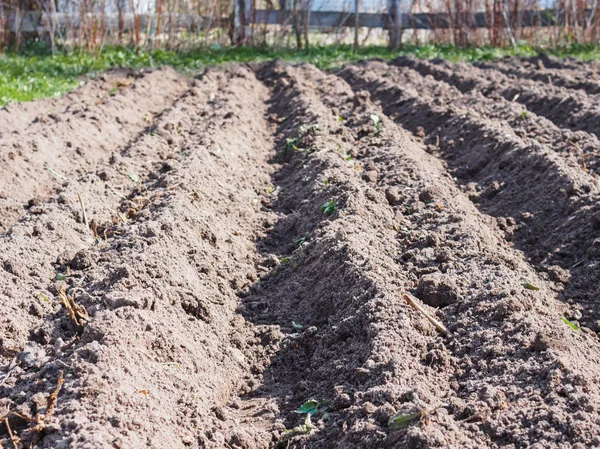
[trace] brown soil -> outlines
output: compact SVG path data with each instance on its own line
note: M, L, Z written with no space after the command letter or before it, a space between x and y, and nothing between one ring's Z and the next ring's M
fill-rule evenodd
M582 90L590 94L596 94L600 93L600 80L598 70L597 63L593 65L591 69L587 69L582 64L573 66L573 65L566 63L561 64L547 58L540 57L530 60L508 59L503 61L484 63L476 63L475 66L487 69L494 69L517 79L521 78L534 80L571 89Z
M515 72L535 61L513 60L479 68L401 59L353 63L334 73L280 63L212 69L189 81L167 69L148 73L114 72L89 82L65 98L9 107L1 111L0 254L0 447L79 448L435 448L600 448L600 314L598 307L600 264L600 216L599 197L600 143L591 128L572 126L563 115L535 106L545 91L551 100L573 89L522 76ZM407 293L449 330L445 335L402 298ZM594 114L594 93L574 90L582 114ZM307 415L296 411L311 398L319 403L310 429L301 428ZM416 417L401 429L390 429L389 419L398 413ZM576 67L553 67L551 59L543 66L569 77ZM518 88L522 94L514 102L508 90Z
M588 94L584 91L559 86L542 81L520 78L515 79L493 68L481 68L466 64L455 64L442 60L422 61L407 57L395 60L394 64L415 69L423 75L432 75L435 79L447 82L455 86L462 92L478 91L485 95L496 99L502 97L510 101L521 103L528 109L551 120L558 126L575 130L582 130L600 136L600 95Z

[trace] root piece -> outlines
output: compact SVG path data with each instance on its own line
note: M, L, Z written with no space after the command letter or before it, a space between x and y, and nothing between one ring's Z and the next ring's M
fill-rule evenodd
M14 434L11 428L9 423L8 416L6 416L4 420L5 425L7 429L9 436L14 447L14 449L21 449L22 447L21 440L18 436Z
M64 382L64 372L60 371L55 389L51 395L49 395L47 402L47 408L46 413L43 419L50 417L53 413L56 406L58 395Z
M435 328L440 332L446 335L451 335L450 331L440 322L434 318L422 307L417 303L417 299L409 293L404 293L404 298L408 304L416 310L422 313Z
M30 449L31 449L38 443L41 438L41 433L46 429L46 423L45 421L53 415L59 393L64 381L64 372L60 370L55 390L47 397L47 406L45 414L38 413L35 418L35 426L30 429L34 434L33 438L30 445Z

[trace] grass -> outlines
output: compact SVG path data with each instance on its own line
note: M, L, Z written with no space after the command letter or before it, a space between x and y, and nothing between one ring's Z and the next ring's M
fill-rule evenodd
M195 73L207 66L225 63L262 61L278 58L293 62L307 61L322 69L331 69L346 62L375 57L386 59L408 54L423 58L442 58L454 61L465 61L490 60L508 55L531 56L544 51L560 57L570 56L585 60L600 59L600 45L573 45L550 50L531 47L527 45L505 48L481 47L460 48L449 45L408 45L400 51L391 51L385 46L370 46L361 48L356 51L350 46L322 46L300 51L289 49L267 49L244 47L214 47L190 51L168 51L159 49L150 51L137 51L121 47L106 47L99 55L78 51L51 56L47 49L39 46L27 48L21 53L0 55L0 105L14 101L26 101L60 95L75 88L83 75L93 75L113 67L149 68L167 65L184 72Z

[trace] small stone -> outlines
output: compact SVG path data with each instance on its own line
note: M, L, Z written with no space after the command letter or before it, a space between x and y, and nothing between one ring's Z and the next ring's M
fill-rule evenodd
M423 190L419 195L419 200L425 203L429 203L437 199L440 199L442 195L442 189L436 186L432 186Z
M456 286L453 280L439 272L427 274L420 278L416 294L423 302L433 307L443 307L455 303L457 299L456 291Z
M496 181L494 181L482 192L481 196L485 198L491 198L497 194L500 191L501 187L500 183Z
M352 404L352 400L350 396L346 393L340 393L334 400L333 405L336 410L339 410L347 408Z
M376 183L378 179L378 172L375 170L371 170L364 172L362 176L363 180L364 180L370 183Z
M91 256L88 251L84 250L79 250L75 255L69 263L69 267L76 270L83 270L91 267L94 262Z
M32 367L39 368L49 359L43 347L38 343L33 341L29 341L24 349L17 357L20 362L23 368L30 368Z
M268 268L272 268L278 265L279 265L280 261L278 257L274 254L270 254L270 255L265 256L261 263L261 265Z
M2 265L5 271L18 277L21 277L25 275L25 268L20 262L12 260L5 260Z
M403 201L403 197L399 188L395 186L392 186L387 188L385 192L386 198L388 202L391 206L394 206L402 203Z
M215 407L213 410L213 411L218 419L222 421L227 421L227 419L228 419L224 409L221 407Z
M552 266L548 267L548 272L551 280L557 282L565 284L569 283L571 278L571 274L566 270L557 265Z

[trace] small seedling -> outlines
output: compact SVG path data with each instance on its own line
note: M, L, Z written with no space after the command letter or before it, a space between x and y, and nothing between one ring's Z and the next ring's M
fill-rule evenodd
M288 446L288 441L298 435L303 435L311 433L313 428L311 420L311 414L307 413L304 424L297 426L292 429L285 431L281 438L276 444L276 448L283 448Z
M291 259L290 257L282 257L280 260L280 262L283 264L288 263L292 260Z
M539 289L541 288L535 285L530 282L525 282L524 284L523 282L523 287L529 290L537 291L541 290Z
M375 127L377 131L375 135L378 137L382 130L382 123L381 119L378 115L374 114L371 114L369 117L374 124Z
M62 273L57 273L56 276L56 280L58 281L62 281L66 280L67 276L66 274Z
M306 413L311 416L315 414L318 410L319 406L319 402L313 399L307 401L300 406L296 411L296 413Z
M431 415L441 408L446 406L443 404L430 410L418 410L417 412L408 414L398 413L394 415L389 419L388 423L388 427L393 430L402 429L414 422L418 421L422 424L427 424Z
M301 138L297 137L295 138L288 138L286 139L285 148L286 151L298 151L298 145L300 142Z
M328 179L327 179L324 181L324 185L327 186L331 185L330 184L330 180Z
M330 200L323 204L320 209L322 213L329 216L330 215L334 213L337 209L337 205L335 201L334 200Z
M521 113L521 119L526 119L528 115L528 111L525 109L523 109Z
M295 245L296 249L300 248L306 241L307 243L308 237L303 237L299 239L295 242Z
M345 151L341 145L341 144L338 143L336 148L338 152L340 152L346 161L350 161L352 160L352 156Z
M399 413L394 415L389 419L388 423L388 427L393 430L401 429L419 420L424 416L424 412L416 412L418 413L406 414L401 414Z
M300 329L299 330L303 329L303 325L300 324L293 321L291 322L292 326L296 329Z
M344 121L344 118L342 116L338 116L337 119L339 123L340 121L340 123Z
M561 317L561 320L575 331L579 331L580 329L581 328L574 323L570 321L566 318L565 317Z
M294 137L286 138L285 145L285 151L298 151L305 150L301 147L303 139L307 134L322 130L319 124L314 124L308 125L304 124L299 127L298 136ZM314 149L311 148L305 149L310 151Z
M310 132L314 132L322 130L319 124L312 124L310 125L304 124L300 126L299 131L300 135L305 135L309 133Z

